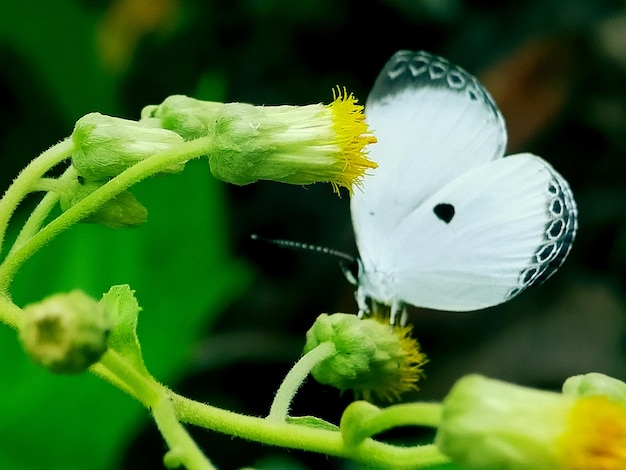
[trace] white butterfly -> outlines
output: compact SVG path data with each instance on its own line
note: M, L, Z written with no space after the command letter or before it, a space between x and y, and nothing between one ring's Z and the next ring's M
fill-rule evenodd
M378 77L366 103L366 118L378 142L370 146L370 157L380 165L364 178L361 190L356 189L351 200L351 212L360 259L359 270L355 277L360 315L370 311L369 302L390 306L392 325L406 304L441 310L462 311L478 310L505 302L531 286L544 280L556 271L570 250L577 227L577 208L568 184L545 160L527 153L503 157L507 139L504 119L487 91L466 71L442 58L423 52L399 51L388 62Z

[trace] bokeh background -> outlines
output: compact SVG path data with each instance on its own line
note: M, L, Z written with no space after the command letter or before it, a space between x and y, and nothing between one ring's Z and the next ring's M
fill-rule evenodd
M0 0L0 188L3 192L24 165L42 151L71 133L75 120L92 110L137 120L143 106L159 103L170 94L185 94L202 99L270 104L305 104L330 101L333 86L345 86L364 101L380 68L397 49L427 50L444 56L480 77L501 108L509 126L509 152L530 151L547 158L570 182L580 208L580 228L573 250L563 268L545 284L504 305L476 313L446 313L411 309L414 330L430 360L420 392L406 399L440 400L458 377L471 372L554 390L570 375L597 370L626 380L624 356L624 294L626 267L626 2L614 0L523 0L495 2L475 0L203 0ZM121 232L95 226L79 226L62 235L30 261L15 281L14 296L19 305L38 300L55 291L81 288L98 298L111 284L130 283L143 307L138 330L148 366L157 378L187 396L244 413L264 415L284 374L299 356L307 330L320 312L356 312L353 291L333 258L250 242L250 233L328 246L356 254L346 193L339 199L328 185L302 187L263 182L245 187L231 187L211 179L206 162L191 162L182 174L145 181L134 192L150 211L149 222L141 228ZM165 445L145 409L114 388L91 376L57 377L28 362L12 330L2 326L0 336L0 469L161 469ZM221 470L251 466L268 469L363 468L351 462L249 443L195 428L192 435ZM318 416L336 422L351 397L309 380L295 398L293 414ZM27 199L16 215L16 227L33 202Z

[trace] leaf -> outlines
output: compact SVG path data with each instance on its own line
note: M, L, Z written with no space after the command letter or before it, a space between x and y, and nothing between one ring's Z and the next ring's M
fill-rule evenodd
M339 431L339 427L320 418L313 416L304 416L300 417L287 417L286 421L291 424L294 424L332 431Z
M106 308L110 315L113 326L108 342L109 347L115 350L123 356L138 370L149 376L149 373L145 366L142 355L139 340L136 333L138 315L141 309L129 285L125 285L113 286L103 297L101 302Z

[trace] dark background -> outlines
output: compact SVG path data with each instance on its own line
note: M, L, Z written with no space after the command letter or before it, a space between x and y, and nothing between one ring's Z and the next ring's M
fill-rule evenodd
M263 104L306 104L332 100L331 88L344 85L364 102L376 75L390 56L399 49L426 50L443 56L478 76L500 106L509 126L509 153L528 151L545 157L570 183L580 209L579 230L572 252L561 270L543 285L502 306L474 313L446 313L411 309L414 330L430 360L420 392L406 399L441 400L457 378L473 371L530 386L557 390L567 376L595 370L626 379L623 342L626 251L626 6L623 1L573 0L479 1L460 0L300 1L274 0L222 1L65 0L53 8L41 1L24 2L25 6L1 6L0 48L0 186L6 189L21 167L45 148L68 135L77 118L93 110L137 120L143 105L159 103L170 94L185 94L205 99ZM223 233L234 258L246 260L254 279L240 295L223 309L190 350L184 370L170 386L189 397L250 414L265 415L282 377L299 356L307 330L320 312L356 312L352 288L344 278L335 259L317 254L286 250L249 241L250 233L323 245L356 254L346 192L339 199L328 184L301 187L262 182L245 187L219 185L224 195L226 222ZM223 470L257 464L259 468L358 468L352 464L311 454L273 449L194 429L194 436L213 461ZM147 415L136 421L106 468L162 468L163 442ZM336 422L351 397L309 380L296 397L293 415L315 415ZM175 207L157 207L154 211L170 211Z

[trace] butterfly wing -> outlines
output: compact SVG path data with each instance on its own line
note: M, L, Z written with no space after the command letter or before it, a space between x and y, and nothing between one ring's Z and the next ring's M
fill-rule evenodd
M504 302L530 286L546 279L559 267L570 249L577 227L577 210L569 185L546 161L529 154L520 154L489 162L465 172L424 201L401 221L389 235L386 243L380 247L376 266L366 266L360 280L364 290L374 298L390 305L405 302L414 305L443 310L466 311L480 309Z
M358 248L363 263L370 268L378 263L377 252L400 223L437 190L470 168L503 156L506 143L506 131L504 121L498 109L487 92L473 76L442 58L423 52L400 51L392 57L381 72L366 102L367 121L379 141L370 146L370 157L380 165L364 178L361 188L355 191L351 200L351 210Z

